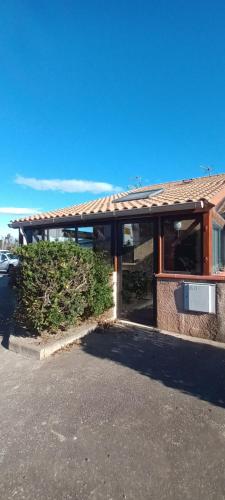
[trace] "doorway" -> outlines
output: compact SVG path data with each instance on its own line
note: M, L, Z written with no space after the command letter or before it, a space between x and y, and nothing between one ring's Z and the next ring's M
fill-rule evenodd
M125 320L146 325L155 325L155 281L154 277L155 269L155 223L153 219L146 221L140 221L119 223L119 260L120 264L119 271L119 283L118 304L119 318Z

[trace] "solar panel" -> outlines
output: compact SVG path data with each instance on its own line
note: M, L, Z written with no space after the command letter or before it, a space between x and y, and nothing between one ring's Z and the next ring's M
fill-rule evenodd
M142 199L146 199L159 194L164 191L162 190L164 189L151 189L153 190L148 190L136 192L133 192L124 196L121 197L114 200L113 199L113 203L116 203L129 201Z

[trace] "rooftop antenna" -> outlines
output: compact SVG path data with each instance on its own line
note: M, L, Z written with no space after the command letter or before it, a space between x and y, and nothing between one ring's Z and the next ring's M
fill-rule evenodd
M214 168L210 166L200 166L201 170L202 169L210 176L211 174L214 170Z
M134 183L130 185L128 185L128 188L129 190L133 189L137 189L143 187L144 183L144 180L142 176L135 176L135 177L130 180L134 181Z

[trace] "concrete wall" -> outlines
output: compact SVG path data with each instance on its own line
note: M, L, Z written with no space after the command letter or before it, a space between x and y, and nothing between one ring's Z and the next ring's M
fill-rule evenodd
M183 304L183 291L182 282L185 280L159 279L157 281L157 324L158 328L170 331L198 337L211 339L225 342L225 282L217 282L216 285L216 314L210 314L195 312L190 312L184 311ZM212 279L209 283L216 283Z

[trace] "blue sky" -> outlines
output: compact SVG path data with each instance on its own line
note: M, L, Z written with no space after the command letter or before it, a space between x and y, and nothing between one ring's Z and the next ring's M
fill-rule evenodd
M203 175L200 165L213 165L215 174L225 171L225 7L224 1L142 0L137 1L58 0L24 0L16 1L0 2L0 167L1 171L0 200L0 234L7 232L7 222L20 211L47 210L73 204L101 196L133 183L135 175L140 175L146 184Z

